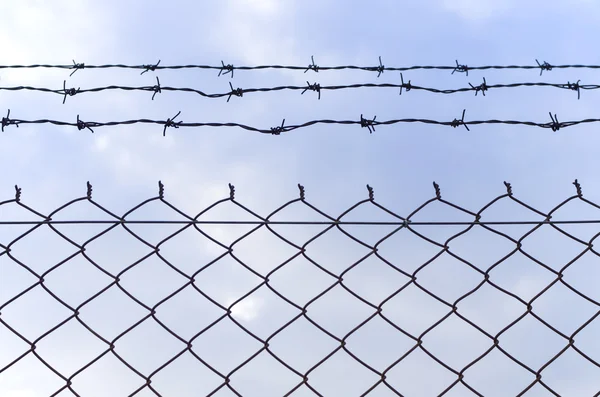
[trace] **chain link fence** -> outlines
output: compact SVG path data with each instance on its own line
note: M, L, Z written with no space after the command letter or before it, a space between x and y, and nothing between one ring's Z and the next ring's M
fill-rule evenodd
M507 182L505 192L474 212L444 199L436 183L433 197L403 216L377 201L370 185L367 197L334 217L307 200L303 186L298 184L300 195L264 217L238 201L230 184L230 195L196 214L188 214L165 199L163 186L159 181L159 194L118 216L94 200L89 182L87 194L46 215L25 204L17 186L15 198L0 203L0 396L71 396L417 396L600 395L600 288L600 257L593 244L600 231L600 206L584 197L579 183L575 181L576 193L545 213L516 198Z

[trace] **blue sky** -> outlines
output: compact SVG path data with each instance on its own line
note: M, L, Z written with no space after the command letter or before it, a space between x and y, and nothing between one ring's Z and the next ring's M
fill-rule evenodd
M598 198L595 124L552 130L488 125L463 128L403 124L378 127L372 135L357 126L316 126L277 136L261 135L237 129L169 129L163 138L161 126L130 126L81 131L44 125L5 128L0 147L0 197L12 198L15 183L23 188L23 202L46 214L72 198L85 195L85 181L92 181L95 200L120 214L157 192L157 180L165 182L167 199L193 215L214 201L229 196L227 183L234 183L238 200L264 216L298 194L296 183L304 184L308 201L336 216L357 201L368 197L365 184L374 186L376 199L403 216L434 195L432 181L440 183L443 197L475 211L505 190L502 181L510 181L517 197L545 212L576 192L571 182L578 177L587 198ZM394 1L365 2L270 0L81 2L18 0L0 4L0 64L84 63L169 64L308 64L312 55L318 65L377 65L379 55L386 66L441 65L534 64L536 59L554 64L600 64L595 48L600 7L590 0L565 2L468 0L427 0L405 4ZM146 92L107 92L66 98L40 93L3 91L0 95L0 114L11 108L11 118L75 120L77 113L85 120L165 119L180 111L183 121L238 122L262 127L277 126L284 117L290 125L319 118L358 119L361 114L381 120L410 117L451 120L467 109L467 119L509 119L547 122L549 110L563 121L595 117L597 91L575 92L548 88L489 90L485 97L468 93L445 96L415 91L399 95L395 89L325 91L317 101L316 94L285 91L214 100L183 93L162 92L152 101ZM135 70L82 70L69 77L70 70L0 70L0 86L26 85L61 88L65 78L68 86L87 88L108 85L153 85L158 75L163 85L192 87L209 92L225 92L232 86L245 88L318 83L322 85L373 82L400 83L399 73L386 71L378 78L371 72L236 71L233 79L202 70L159 71L141 75ZM454 88L486 83L539 82L598 84L596 71L570 69L539 73L535 70L471 71L468 76L441 71L406 71L403 78L421 86ZM469 379L487 395L513 395L534 379L498 355L493 355L474 367ZM314 385L323 395L359 395L376 381L347 356L332 359L314 379ZM300 382L269 357L263 357L236 376L243 395L281 395ZM0 395L35 397L48 395L62 385L31 356L9 375L0 374ZM490 343L457 321L445 325L428 343L459 369ZM564 395L591 395L598 391L598 369L570 353L549 370L550 384ZM112 390L133 392L141 384L113 359L108 359L73 382L83 396L109 395ZM392 371L405 395L437 395L449 382L422 353ZM47 354L69 370L85 364L106 347L74 325L61 340L46 344ZM147 371L181 347L156 326L149 325L121 349ZM277 346L304 370L336 346L304 322ZM263 291L235 307L234 314L249 327L268 334L287 315L295 314ZM463 309L498 331L524 309L489 288ZM536 309L570 331L596 313L565 290L554 291ZM383 367L407 342L380 323L357 335L356 349ZM503 342L540 367L555 339L536 324L526 322ZM545 228L528 240L528 249L558 269L584 248ZM224 326L203 346L208 358L225 366L253 352L235 326ZM248 246L240 245L241 256L264 272L295 253L263 229ZM392 309L390 316L408 327L423 327L446 312L414 289ZM44 269L69 254L58 237L48 230L25 239L17 254ZM547 276L531 263L516 258L495 277L529 299L547 283ZM422 277L442 295L457 296L477 278L446 257ZM512 248L506 240L475 231L453 245L457 253L489 265ZM350 298L338 290L314 309L315 317L326 323L334 312L340 315L330 325L342 334L370 313L350 305ZM164 255L180 263L207 262L223 252L192 233L185 234L173 245L165 244ZM348 284L367 295L392 291L398 282L379 261L348 275ZM182 361L155 381L168 393L185 397L202 376L211 377L204 367ZM44 309L48 323L38 320L43 293L38 286L30 301L1 314L33 332L65 314L52 305ZM407 233L387 248L386 255L410 269L440 251ZM115 234L89 250L107 267L135 261L148 250L121 243L127 236ZM253 284L228 261L210 275L224 284L204 286L229 305ZM350 246L338 232L315 248L314 256L341 270L365 252ZM71 297L85 296L87 289L75 287L64 279L77 273L85 287L100 289L104 282L83 261L53 281ZM143 282L132 276L129 286L151 301L164 291L153 290L156 281L179 283L154 257ZM329 281L296 269L281 276L282 288L301 299ZM191 309L207 317L211 306L192 308L195 294L164 311L184 334L200 327L201 320L182 318ZM112 334L140 310L131 304L114 319L100 306L88 317L106 319L95 325ZM10 292L27 283L16 267L0 263L0 285ZM504 201L486 213L494 219L538 218ZM593 297L593 282L600 273L578 269L572 276ZM0 367L25 349L2 329L0 341L11 340L8 355L0 354ZM573 203L560 216L599 217L590 207ZM422 216L437 220L461 218L439 205ZM65 218L102 216L85 205L60 215ZM233 240L242 230L217 226L209 230L223 240ZM159 205L143 209L138 218L171 216ZM580 336L593 356L600 360L600 348L590 334ZM143 231L156 242L173 230L149 227ZM224 206L213 215L235 220L241 213ZM426 229L441 241L460 229ZM112 380L106 390L94 386L94 376ZM2 220L20 216L14 209L0 208ZM219 354L219 336L231 342L227 354ZM382 217L370 206L355 217ZM286 215L301 218L308 212L296 206ZM355 233L376 241L383 231ZM579 261L593 269L598 258L587 256ZM569 228L591 238L594 228ZM121 305L121 296L109 296L105 304ZM538 385L528 395L550 395ZM79 350L60 350L76 339ZM83 241L90 230L72 229ZM458 386L449 396L468 395ZM372 395L389 396L391 392L382 388ZM299 348L301 335L312 349ZM305 387L293 395L313 395ZM147 389L137 395L154 395Z

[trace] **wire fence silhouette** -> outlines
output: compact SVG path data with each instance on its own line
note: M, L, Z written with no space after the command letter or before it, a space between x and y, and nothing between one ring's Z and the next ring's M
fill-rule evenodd
M295 380L281 394L288 396L303 389L309 395L328 395L313 381L335 354L343 354L356 363L364 375L375 376L377 380L362 390L353 390L353 395L412 395L394 370L422 352L451 377L434 395L443 395L461 387L472 395L489 395L491 391L476 382L471 370L484 365L485 359L497 353L526 375L527 380L515 394L522 395L539 386L554 395L570 395L563 389L558 389L549 373L561 358L570 353L599 370L600 360L580 338L581 333L599 321L600 301L581 291L566 274L587 254L599 259L594 243L600 231L585 240L564 229L565 225L600 224L600 219L552 219L562 209L574 202L599 211L600 206L584 197L579 182L575 180L575 193L547 212L532 207L514 195L510 184L505 182L506 192L495 198L478 210L470 210L443 198L439 185L434 182L434 196L404 216L376 201L373 187L367 186L368 196L338 215L329 215L314 205L306 198L304 186L298 185L299 197L285 203L267 215L261 215L239 202L233 186L229 184L230 194L195 215L187 214L166 199L163 184L159 182L158 195L142 202L120 216L112 212L92 198L92 186L88 183L86 195L69 202L46 215L25 204L18 186L14 198L0 203L0 211L14 205L35 219L1 219L0 226L5 229L17 225L30 227L9 241L0 241L0 258L7 259L20 270L33 276L37 281L0 302L0 325L29 347L18 355L0 360L0 379L28 358L35 357L62 385L48 395L55 396L67 390L77 396L84 396L76 381L105 356L112 356L124 364L122 371L134 374L138 380L137 387L122 395L135 395L144 391L163 397L157 377L183 355L192 356L218 384L204 395L217 395L226 390L237 396L254 395L237 385L238 376L261 355L269 355ZM61 372L39 346L73 322L79 323L104 346L102 352L71 372ZM168 333L168 338L179 342L179 351L151 371L139 370L119 348L119 342L146 322L154 322ZM219 370L210 360L193 349L211 330L225 322L240 329L261 346L227 371ZM76 306L70 304L47 284L50 276L79 256L111 279L108 284ZM10 324L9 308L40 287L48 294L46 299L58 303L70 313L64 320L33 337L25 337L26 331ZM116 288L146 314L131 326L120 330L117 336L109 339L82 316L93 303ZM254 332L234 315L236 305L265 288L273 293L276 300L294 310L295 316L265 336ZM429 341L428 337L452 318L486 339L486 347L464 365L457 366L447 362ZM393 327L393 333L408 342L410 347L385 366L375 366L356 352L351 338L377 319ZM189 336L181 335L156 314L186 289L193 289L196 299L208 303L221 313L216 319ZM301 320L306 320L314 330L334 343L335 347L310 363L308 369L302 370L292 363L293 357L283 357L277 352L275 341ZM197 285L199 280L227 257L255 276L260 282L225 306ZM123 283L123 279L143 266L149 258L155 258L184 278L183 282L153 305L145 303ZM559 285L593 306L593 315L578 324L573 332L566 333L536 311L537 303ZM532 319L561 340L561 349L544 352L551 357L542 361L542 365L532 366L516 352L506 348L506 335L523 322ZM367 307L370 313L348 331L338 336L313 315L313 308L340 287ZM96 261L88 248L115 229L121 229L147 247L149 253L127 265L118 272L112 272ZM19 259L14 246L42 228L50 230L76 251L57 263L48 263L45 272L36 271L34 266ZM388 313L408 288L415 288L444 306L444 311L420 332L409 331ZM519 313L494 333L462 311L466 301L479 296L488 286L520 307ZM291 298L289 292L274 285L272 280L296 258L304 258L316 272L330 280L329 285L301 305ZM550 281L530 298L524 298L497 281L497 273L514 255L522 255L549 274ZM422 277L444 255L449 255L476 276L476 285L450 301ZM204 237L220 247L224 252L211 261L195 264L192 271L183 270L184 264L172 261L161 249L186 230ZM295 253L266 272L259 271L238 254L238 246L261 229ZM528 252L527 240L543 226L550 227L571 243L578 245L581 251L556 269ZM404 279L382 298L374 301L349 284L348 278L367 260L374 260ZM467 259L452 249L455 241L477 229L488 232L511 246L502 257L488 265ZM312 246L335 230L348 238L343 250L355 245L368 252L359 259L335 271L314 256ZM393 261L389 258L384 245L402 233L409 234L432 248L437 253L423 262L409 264L410 260ZM227 245L203 230L207 225L233 225L251 225L250 230ZM487 219L486 213L499 202L508 202L528 212L532 217L518 220ZM461 221L421 221L418 216L432 205L440 205L469 219ZM95 224L107 227L82 243L58 228L67 224ZM86 205L102 212L108 219L75 219L59 220L61 212L76 205ZM132 219L136 211L152 203L173 211L180 219ZM177 230L156 242L151 242L132 228L137 225L177 226ZM247 215L248 219L225 220L211 219L208 214L220 205L232 205ZM297 242L277 229L281 225L299 228L311 225L322 229L302 242ZM391 230L372 243L348 229L352 227L389 226ZM298 205L320 219L279 219L281 214ZM352 213L366 207L377 211L387 219L352 219ZM439 241L423 231L448 227L460 227L458 231ZM498 225L527 225L527 230L516 237L499 230ZM594 395L600 395L600 377L595 377ZM297 284L314 283L313 278L296 279ZM0 273L8 277L8 270L0 263ZM382 340L385 349L392 349L391 341ZM334 319L340 314L333 309L328 315ZM216 288L227 280L215 279ZM404 252L417 248L402 246ZM461 345L458 350L468 350L468 345ZM267 252L271 247L256 247ZM433 376L425 375L433 383Z

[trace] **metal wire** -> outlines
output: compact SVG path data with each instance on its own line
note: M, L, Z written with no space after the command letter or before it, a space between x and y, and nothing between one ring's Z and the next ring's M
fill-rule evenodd
M114 85L84 89L66 88L66 81L63 82L63 89L53 89L41 87L24 86L0 87L0 91L31 91L57 94L63 97L63 105L68 97L82 94L116 90L127 91L138 91L153 92L152 101L157 94L164 91L193 93L206 98L214 99L226 97L228 103L232 96L241 97L245 94L252 93L262 93L288 90L299 91L303 94L307 91L315 91L318 95L319 100L321 96L321 91L326 91L368 88L392 88L399 89L399 95L404 91L419 90L439 94L453 94L467 92L474 92L476 96L481 92L484 97L487 90L494 89L529 87L548 87L576 91L579 99L581 90L595 90L600 89L600 85L594 84L584 84L567 82L567 84L539 82L532 82L501 84L487 84L485 77L482 83L475 86L469 83L469 87L465 87L454 89L441 89L414 85L409 81L405 84L401 75L402 84L384 83L380 84L370 83L343 85L322 85L316 82L312 84L307 81L307 86L284 86L253 88L235 88L229 83L230 91L222 93L206 93L200 90L188 87L177 87L161 86L159 79L156 76L157 84L152 86L141 86L135 87Z
M163 137L166 133L167 128L192 127L235 127L254 132L276 135L286 132L319 124L336 125L358 125L363 128L367 128L370 133L374 132L376 126L404 123L417 123L433 125L448 126L455 128L461 126L470 131L469 126L487 124L519 125L537 127L558 131L559 129L581 124L587 124L600 122L599 118L592 118L563 122L559 122L557 116L550 113L550 122L543 123L530 121L508 120L498 120L494 119L465 121L465 110L463 110L461 118L450 121L411 118L377 121L375 116L371 119L365 119L362 114L359 120L332 120L326 119L310 121L295 125L285 125L285 118L279 126L267 128L260 128L238 123L198 122L192 122L174 121L182 112L178 112L174 117L164 120L138 119L120 121L98 122L81 120L78 114L76 122L70 122L50 119L28 120L10 118L10 109L6 116L1 119L1 132L5 127L13 125L17 127L22 124L50 124L60 126L76 127L80 130L86 129L94 133L92 128L111 126L142 124L154 124L163 125Z
M536 65L501 65L471 66L460 64L457 59L454 65L439 66L427 65L420 65L401 67L385 67L379 56L379 64L374 66L355 66L351 65L335 66L320 66L315 64L314 57L311 57L311 63L306 66L266 65L250 66L235 66L221 61L221 65L205 65L197 64L175 65L160 65L160 60L155 64L136 65L114 64L93 65L75 62L71 64L56 65L48 64L16 65L0 65L0 69L32 69L39 68L62 69L72 69L71 75L82 69L108 69L113 68L142 70L141 74L152 71L170 69L174 70L181 69L198 69L219 70L218 76L229 74L232 79L236 70L250 70L281 69L294 70L306 72L311 71L315 72L337 70L360 70L378 73L378 77L386 71L434 70L452 71L450 73L465 73L468 77L468 72L474 70L505 70L510 69L539 70L541 76L544 71L550 71L554 69L600 69L600 65L567 64L563 65L552 65L545 61L540 63L536 58Z
M304 186L298 185L299 197L287 202L264 217L239 202L235 196L235 188L229 184L230 196L216 202L196 215L186 214L164 198L164 185L159 181L159 195L142 202L119 217L92 199L92 186L88 182L86 195L68 202L45 216L22 202L20 188L16 186L15 198L0 202L0 207L15 204L40 221L15 221L11 224L36 225L6 244L0 243L0 257L4 255L37 278L37 282L0 304L0 324L30 347L0 370L0 375L32 355L62 380L63 385L50 395L55 396L66 390L80 397L73 382L94 363L107 354L117 359L139 378L140 387L129 395L135 395L147 389L158 396L163 396L156 388L155 376L187 351L222 381L208 396L214 395L224 388L239 396L243 396L234 386L236 375L260 353L269 354L297 377L297 383L284 396L290 396L303 385L319 396L323 395L313 382L314 371L330 360L334 353L343 350L365 371L376 374L379 379L368 389L355 391L367 396L377 388L383 388L403 397L402 385L394 385L390 371L418 350L430 357L440 366L454 374L454 378L438 395L445 394L460 384L477 396L483 396L484 392L475 387L468 371L495 351L529 374L530 383L517 394L521 396L537 384L554 395L560 394L549 385L547 374L553 363L568 352L577 355L596 368L600 368L600 363L587 354L576 341L577 335L600 315L600 303L575 288L564 274L585 252L600 256L593 245L600 232L585 241L560 228L560 222L551 220L554 214L570 202L578 202L600 210L599 205L584 197L579 183L575 179L576 194L564 200L548 212L538 210L516 198L509 183L505 182L506 192L495 198L478 210L469 210L442 198L440 187L434 182L435 195L404 217L376 201L372 187L367 186L368 198L359 201L337 216L329 215L306 200ZM265 338L261 338L232 317L232 304L228 307L218 304L194 284L195 278L204 270L226 256L232 258L262 279L260 285L237 300L245 299L260 288L267 288L298 311L297 316ZM117 274L112 274L93 260L85 250L88 245L116 227L121 227L153 250L152 254L187 278L185 285L151 307L137 300L121 282L121 278L141 263L143 258ZM109 285L76 307L70 306L47 285L45 279L75 256L71 256L39 275L29 265L21 262L12 253L12 246L37 228L46 226L77 249L87 260L113 280ZM270 277L288 265L290 258L265 275L259 274L234 253L239 242L261 228L268 231L280 241L298 251L293 257L303 257L318 269L334 277L335 283L302 306L293 303L285 293L272 285ZM496 284L492 271L517 252L532 258L521 242L545 224L549 225L567 238L580 244L583 251L558 271L536 259L535 263L552 273L554 278L539 294L528 301ZM162 245L173 239L184 229L193 230L217 242L202 230L202 218L207 211L223 203L231 203L256 219L256 227L229 245L220 244L227 251L220 258L207 264L198 264L196 273L189 275L178 269L180 264L168 261L159 252ZM138 370L120 354L115 342L144 323L154 321L185 346L182 351L166 361L153 373L145 374ZM208 330L227 320L262 344L258 352L242 362L229 372L221 372L192 350L193 343L202 338ZM105 346L105 351L72 373L62 373L55 368L55 364L35 347L71 321L77 321ZM275 353L269 343L274 336L283 332L302 317L339 346L306 371L300 371ZM12 325L2 311L39 285L73 314L35 339L27 338ZM385 368L374 368L348 349L348 338L376 317L393 326L397 332L412 340L413 347ZM191 286L214 304L224 314L191 338L184 338L154 316L156 309L180 293L186 286ZM442 360L424 338L450 316L475 330L488 339L489 349L463 367L454 368ZM119 288L137 305L149 314L113 339L106 339L80 317L82 310L112 288ZM534 318L563 340L564 349L538 367L531 367L503 347L503 335L526 318ZM334 286L340 286L371 307L372 314L342 338L333 335L311 317L312 305L324 297ZM596 313L571 334L565 334L547 322L534 311L535 301L553 286L561 284L594 305ZM447 308L447 312L421 334L412 334L389 319L387 309L389 300L410 286L415 287L433 297ZM448 253L477 272L481 279L478 286L452 302L447 301L416 279L442 253ZM489 334L461 311L463 299L476 294L485 284L522 305L523 314L494 334ZM368 257L377 258L410 280L377 304L368 301L344 282L344 276ZM484 228L514 245L510 253L484 270L456 254L451 247L454 239L474 228ZM311 243L335 228L350 237L348 244L357 243L369 249L370 253L337 275L328 271L311 256ZM62 210L82 202L102 211L113 220L112 226L79 245L53 226L60 223L52 219ZM160 203L175 211L185 219L179 230L156 244L147 241L127 225L141 222L128 219L134 212L150 202ZM439 254L419 266L411 273L402 270L402 266L387 259L379 246L397 233L410 233L440 250ZM326 228L300 245L291 242L271 228L276 224L301 225L313 222L281 221L277 223L271 219L291 205L300 205L326 219ZM379 221L348 222L343 219L360 206L371 206L396 219L390 224L398 227L372 245L362 240L343 227L351 224L380 225ZM506 221L484 222L485 211L500 200L507 200L520 207L532 211L540 217L538 221L510 222ZM470 222L427 223L413 221L427 206L437 201L474 219ZM441 242L435 241L413 228L417 225L439 225L444 224L468 226ZM517 239L490 227L494 224L532 224L536 225ZM585 223L587 220L571 220L570 223ZM596 379L595 387L600 391L600 380ZM104 224L104 220L87 222ZM163 222L147 220L155 225ZM74 220L65 223L82 223Z

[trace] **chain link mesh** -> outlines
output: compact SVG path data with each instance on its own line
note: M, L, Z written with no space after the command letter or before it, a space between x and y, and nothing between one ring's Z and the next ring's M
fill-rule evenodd
M163 186L159 181L159 194L118 216L94 200L90 184L87 194L45 215L23 203L17 186L15 199L0 202L0 394L10 396L10 383L19 379L46 387L30 396L154 395L159 396L368 395L372 396L481 395L600 395L600 350L597 337L600 325L598 253L594 247L600 221L580 208L595 212L600 206L584 197L576 180L576 194L545 213L516 198L509 183L505 192L474 212L444 199L436 183L435 195L404 217L378 202L370 185L367 198L334 217L309 202L300 184L300 196L264 217L239 202L230 184L230 195L195 215L187 214L165 199ZM61 220L61 214L84 205L101 218ZM587 219L559 219L562 211L576 204ZM210 216L222 206L235 220L216 220ZM582 367L577 382L568 380L568 369ZM4 220L8 208L21 215L21 220ZM67 232L66 226L97 228L90 231ZM55 245L68 245L68 255L55 253ZM167 210L172 215L168 220L150 217ZM52 312L61 312L60 321L49 320ZM229 234L225 227L246 228ZM116 388L109 394L102 392L109 384Z

